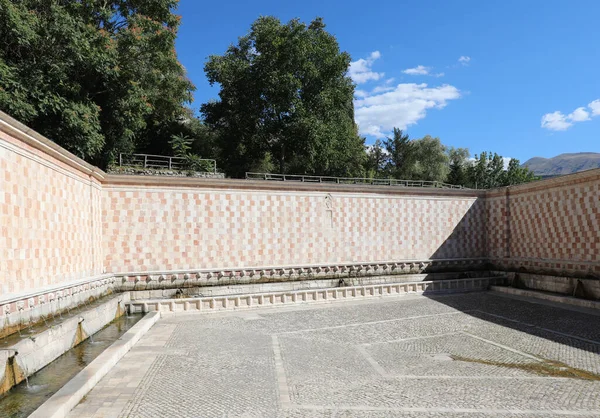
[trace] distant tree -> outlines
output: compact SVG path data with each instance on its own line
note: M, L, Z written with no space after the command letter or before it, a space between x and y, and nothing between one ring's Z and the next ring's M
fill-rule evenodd
M414 145L407 134L404 134L403 131L397 128L393 128L393 136L385 139L383 143L387 156L385 166L385 172L388 177L399 179L411 179L413 175L415 159L416 158Z
M488 152L487 170L486 175L485 188L493 188L502 186L504 167L504 160L501 156L496 153L492 154Z
M522 167L519 160L514 158L509 161L508 168L503 174L502 185L505 186L520 184L529 182L540 179L530 169L526 167Z
M471 165L467 167L466 174L467 172L467 179L466 186L472 188L483 189L487 188L487 173L488 153L483 151L480 155L475 154L475 159Z
M365 167L366 172L368 177L380 178L380 177L384 176L386 165L388 158L388 154L384 148L381 140L377 139L374 144L367 148L367 155Z
M139 148L147 134L160 130L178 119L184 111L183 105L190 100L193 88L177 58L174 47L179 19L173 12L178 0L130 0L80 1L0 0L0 109L6 112L79 156L104 167L121 152L129 152ZM165 144L170 135L161 137Z
M482 189L488 189L523 183L538 179L528 168L520 166L520 162L516 159L511 159L508 165L508 169L504 171L504 159L496 153L486 152L482 152L479 156L475 155L476 161L467 168L467 179L466 183L467 187Z
M448 149L448 155L450 163L448 176L446 182L456 185L464 185L468 182L467 175L467 169L470 164L469 160L470 154L468 148L454 148L452 147Z
M307 25L296 19L283 24L276 17L261 17L252 24L249 33L243 36L222 55L211 55L205 66L205 72L211 85L219 84L219 100L209 102L200 107L206 123L219 137L220 155L227 172L233 176L243 176L244 172L256 167L271 167L274 163L280 172L332 175L361 175L365 160L364 141L359 137L354 120L353 95L355 86L347 73L351 57L340 50L335 37L327 32L322 19L318 18Z

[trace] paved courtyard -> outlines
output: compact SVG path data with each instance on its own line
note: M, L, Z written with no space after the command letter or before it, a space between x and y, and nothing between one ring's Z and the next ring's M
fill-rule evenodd
M167 316L160 320L71 413L71 417L446 417L504 416L509 417L600 416L600 316L503 297L488 292L432 297L411 296L347 303L205 315L197 314Z

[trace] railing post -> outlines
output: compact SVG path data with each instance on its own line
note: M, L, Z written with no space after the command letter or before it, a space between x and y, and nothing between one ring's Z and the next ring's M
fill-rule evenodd
M173 169L172 168L172 157L168 157L169 159L169 170Z
M122 153L120 153L119 156L119 166L122 166Z
M144 155L144 168L147 168L147 155Z

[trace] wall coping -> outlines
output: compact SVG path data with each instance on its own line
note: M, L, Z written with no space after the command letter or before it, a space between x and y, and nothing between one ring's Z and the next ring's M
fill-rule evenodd
M61 147L59 145L1 111L0 112L0 130L5 132L10 135L37 149L77 170L93 177L102 182L107 173L88 163Z
M109 187L143 187L186 188L230 190L238 190L295 191L341 193L368 193L382 195L438 196L443 197L485 197L485 190L461 189L422 188L414 187L398 187L392 186L314 183L268 181L240 179L215 179L148 176L116 175L108 174L104 180L104 186Z
M535 192L542 190L548 190L563 186L600 180L600 168L596 168L579 172L536 181L522 184L498 188L487 190L485 197L492 197L505 196L507 192L512 195Z

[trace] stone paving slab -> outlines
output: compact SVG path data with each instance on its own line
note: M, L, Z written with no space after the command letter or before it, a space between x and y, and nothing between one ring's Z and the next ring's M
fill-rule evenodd
M211 314L168 315L161 319L105 377L71 413L70 417L350 417L517 417L600 416L600 327L598 317L585 313L496 296L490 292L463 295L402 297L355 303Z

